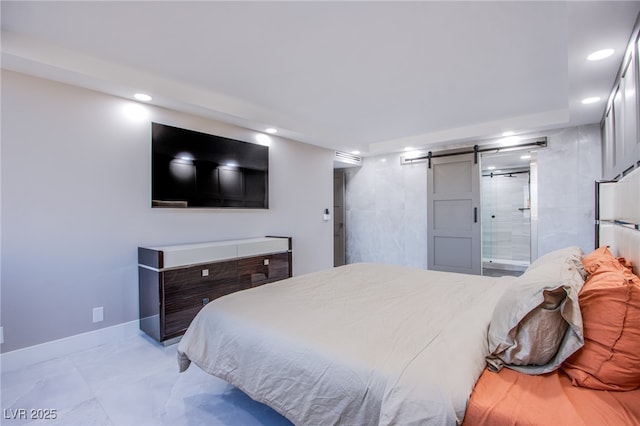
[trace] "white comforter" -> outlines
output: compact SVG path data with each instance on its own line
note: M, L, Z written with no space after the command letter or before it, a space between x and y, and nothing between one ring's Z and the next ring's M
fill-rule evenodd
M462 421L470 393L485 364L484 358L488 354L486 334L494 306L511 279L482 277L372 264L354 264L301 276L229 295L214 301L200 311L177 347L181 371L186 369L191 361L207 372L225 380L241 389L254 399L267 404L298 425L455 424Z

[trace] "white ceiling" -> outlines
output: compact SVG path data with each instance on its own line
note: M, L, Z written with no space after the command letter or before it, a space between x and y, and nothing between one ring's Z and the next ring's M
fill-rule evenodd
M134 92L150 93L154 104L214 118L259 131L275 126L284 137L344 151L360 150L363 155L400 151L406 147L422 148L499 136L503 131L525 132L599 122L640 8L640 2L585 1L559 2L480 2L321 1L196 2L17 2L1 1L2 32L2 67L131 98ZM617 49L612 57L599 62L586 61L587 54L606 47ZM589 96L602 96L600 103L584 106L579 100Z

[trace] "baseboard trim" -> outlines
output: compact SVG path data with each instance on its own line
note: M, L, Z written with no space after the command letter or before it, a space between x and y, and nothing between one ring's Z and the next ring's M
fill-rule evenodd
M76 352L88 349L116 341L125 339L142 333L139 328L139 320L135 320L130 322L120 324L113 326L60 339L0 354L0 371L6 372L23 368L36 363L49 360Z

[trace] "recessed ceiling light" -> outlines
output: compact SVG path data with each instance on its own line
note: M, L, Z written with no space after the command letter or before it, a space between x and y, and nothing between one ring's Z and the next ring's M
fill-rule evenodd
M587 58L588 60L593 61L604 59L614 54L614 49L607 48L609 49L604 49L591 53Z
M274 134L277 133L277 129L273 128L269 128L265 129L265 132L270 134Z
M590 98L586 98L581 101L582 104L590 104L594 103L599 102L601 98L599 97L588 97Z
M136 99L142 101L147 102L152 100L152 98L150 95L142 93L136 93L134 96Z

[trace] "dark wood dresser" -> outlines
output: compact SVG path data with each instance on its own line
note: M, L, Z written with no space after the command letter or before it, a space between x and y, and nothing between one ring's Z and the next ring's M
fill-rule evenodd
M259 238L157 247L138 247L139 293L140 329L156 340L165 344L173 343L182 335L201 308L209 302L227 294L287 278L292 277L292 241L290 237L265 237Z

